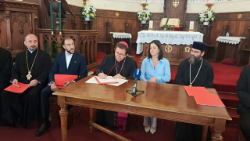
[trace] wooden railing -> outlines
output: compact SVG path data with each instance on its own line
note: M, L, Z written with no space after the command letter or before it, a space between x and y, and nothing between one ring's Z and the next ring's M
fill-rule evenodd
M65 37L69 37L73 39L75 41L75 45L76 51L84 55L88 66L88 70L93 70L98 65L97 60L97 39L98 31L94 30L62 30L63 35L59 35L59 34L58 30L55 30L53 35L51 35L51 30L47 29L37 29L37 32L39 40L39 45L41 50L45 50L46 51L53 57L55 54L60 53L63 51L62 45L62 41L63 41Z

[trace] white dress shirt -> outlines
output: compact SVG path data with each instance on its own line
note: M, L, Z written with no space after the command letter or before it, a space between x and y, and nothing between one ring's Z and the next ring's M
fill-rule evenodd
M67 69L68 69L71 59L73 55L73 54L68 55L66 50L65 52L65 54L66 58L65 56L66 60L66 65Z

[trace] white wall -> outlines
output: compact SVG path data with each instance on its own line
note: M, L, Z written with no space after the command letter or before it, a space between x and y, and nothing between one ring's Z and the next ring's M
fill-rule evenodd
M212 10L216 13L220 13L233 12L239 12L250 11L250 1L237 1L239 2L233 1L235 2L226 2L216 3L212 6ZM206 10L207 8L208 7L204 5L206 4L188 4L187 9L187 13L201 13L201 12Z
M112 10L122 11L137 12L142 9L142 7L140 3L130 2L115 1L105 0L88 0L87 3L87 4L92 5L97 9L101 9ZM163 4L155 3L150 3L147 7L151 12L158 13L162 13L163 11ZM83 1L81 0L67 0L68 3L74 5L79 6L83 6Z
M142 7L139 3L127 2L104 0L88 0L87 3L94 6L95 8L100 9L112 10L123 11L137 12L142 9ZM234 1L232 2L227 2L215 3L212 9L216 13L236 12L239 12L250 11L250 1ZM204 5L206 4L188 4L187 7L187 13L199 13L206 10L207 8L208 7ZM163 4L159 4L155 3L155 4L150 3L147 7L151 12L156 13L162 13L163 11ZM83 0L67 0L68 3L72 5L81 6L83 6ZM21 0L15 0L18 1L23 1ZM179 1L182 2L182 0Z

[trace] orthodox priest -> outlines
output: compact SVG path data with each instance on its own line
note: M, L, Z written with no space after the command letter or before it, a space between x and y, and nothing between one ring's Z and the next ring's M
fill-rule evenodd
M116 54L107 55L103 60L96 70L96 75L101 78L106 78L106 76L113 76L114 78L127 79L133 79L133 75L134 71L137 67L136 62L131 58L127 56L128 46L126 42L123 41L116 44L115 53ZM113 129L118 126L115 119L120 117L117 117L117 113L112 111L98 110L97 109L96 119L96 123L101 125L110 129ZM121 129L121 130L125 131L122 129Z
M16 55L15 64L12 70L11 83L14 85L18 85L19 82L29 84L29 88L21 94L14 93L6 91L1 92L2 100L2 109L3 115L2 120L2 124L6 126L15 126L15 121L17 120L21 122L24 128L31 122L39 118L40 114L40 94L41 90L45 87L47 83L48 73L52 65L51 60L49 54L45 52L38 49L38 38L33 34L28 34L25 38L24 44L27 48L27 50L21 52Z
M177 74L175 78L175 84L191 86L200 86L208 88L212 88L213 86L213 78L214 80L213 69L212 67L205 59L201 58L205 55L206 44L205 44L201 42L193 42L192 48L191 50L191 54L190 58L188 58L182 61L179 66ZM203 127L200 125L190 124L188 123L176 122L174 137L175 135L175 141L201 141L202 137L202 131ZM207 140L211 138L210 131Z
M1 65L0 70L0 93L2 92L4 88L5 88L9 85L10 85L9 81L10 81L12 65L12 58L11 53L7 50L0 47L0 67ZM2 116L1 107L2 104L1 99L1 95L0 98L0 120Z

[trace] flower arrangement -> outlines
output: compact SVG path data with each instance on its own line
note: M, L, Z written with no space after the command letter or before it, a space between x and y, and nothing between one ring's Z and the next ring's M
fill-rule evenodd
M204 23L208 24L210 22L214 21L215 17L215 13L211 10L207 9L207 10L199 14L199 17L198 22L201 24L206 24Z
M138 16L138 20L142 22L143 23L147 23L145 22L149 21L152 16L152 13L146 9L146 10L139 11L137 14Z
M86 19L84 20L91 20L95 19L96 15L95 11L96 13L96 9L92 6L88 5L84 5L86 6L83 6L82 11L82 17Z

